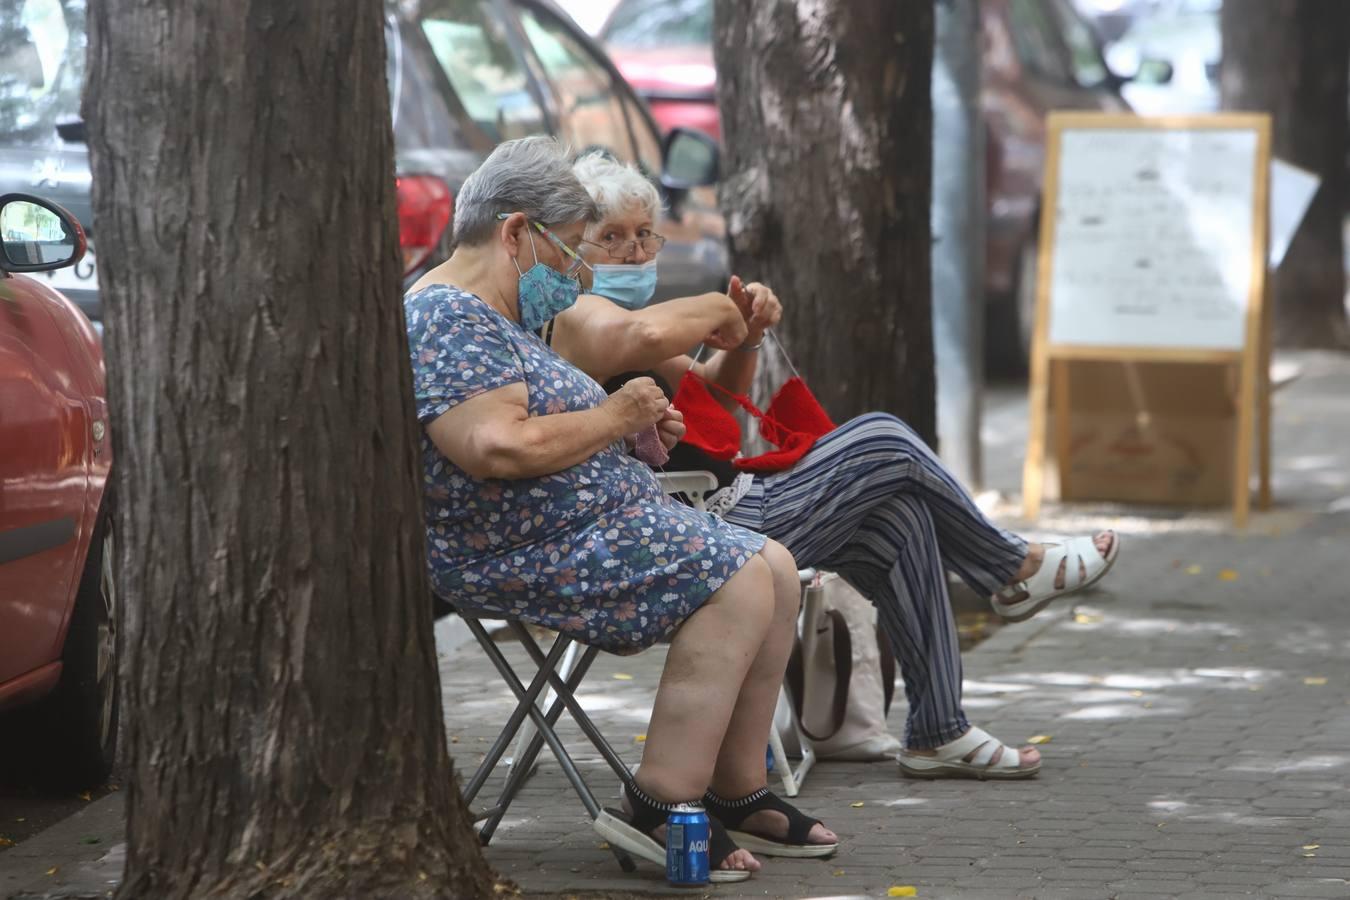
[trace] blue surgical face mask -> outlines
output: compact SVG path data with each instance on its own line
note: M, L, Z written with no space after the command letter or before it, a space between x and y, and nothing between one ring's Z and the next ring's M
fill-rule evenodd
M580 292L580 285L577 280L562 273L538 260L532 232L528 231L535 262L527 271L522 272L518 261L513 258L520 277L519 282L518 303L521 325L526 331L535 332L558 314L575 305Z
M590 266L594 276L591 292L604 297L629 310L641 309L651 301L657 284L657 260L654 258L642 264L595 264Z

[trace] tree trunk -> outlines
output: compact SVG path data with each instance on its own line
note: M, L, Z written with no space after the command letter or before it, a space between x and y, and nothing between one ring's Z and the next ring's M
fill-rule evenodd
M784 319L779 332L799 369L836 422L874 409L898 414L931 443L935 437L930 262L933 0L716 0L714 46L725 153L720 201L728 223L734 273L770 284L784 301ZM784 375L773 350L766 344L758 395Z
M444 737L425 564L410 370L401 302L381 0L260 2L101 0L90 7L88 116L101 287L106 317L125 619L121 630L127 755L128 857L120 898L470 897L491 895L494 886L457 792Z
M1270 112L1273 117L1273 150L1278 157L1316 173L1323 182L1273 281L1276 317L1275 340L1283 346L1350 348L1350 325L1346 321L1343 225L1350 188L1346 165L1348 146L1347 108L1350 64L1350 4L1339 0L1225 0L1221 14L1222 46L1221 90L1225 109Z

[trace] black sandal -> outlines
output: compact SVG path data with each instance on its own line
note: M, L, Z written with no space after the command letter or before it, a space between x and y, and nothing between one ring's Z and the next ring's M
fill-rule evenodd
M630 816L621 810L603 809L592 825L604 839L634 855L664 867L666 863L666 848L650 834L666 823L670 812L677 806L703 807L697 800L686 804L675 804L658 801L643 792L631 781L625 784L625 795L634 812ZM715 816L709 815L710 836L709 847L709 881L719 883L740 882L748 879L752 873L748 870L719 868L722 862L739 848Z
M761 855L796 858L821 858L833 855L838 848L838 843L818 844L807 841L812 827L821 821L809 817L774 794L766 786L745 797L734 800L726 800L709 791L704 795L704 803L711 815L725 826L730 837L742 847ZM768 810L784 814L788 822L787 840L758 832L745 831L740 827L745 820L755 813Z

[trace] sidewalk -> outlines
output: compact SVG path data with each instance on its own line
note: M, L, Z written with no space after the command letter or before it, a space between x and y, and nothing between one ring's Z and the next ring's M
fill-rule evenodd
M1233 534L1225 514L1051 508L1031 534L1082 532L1104 524L1123 533L1124 555L1101 592L1057 604L1026 624L1005 627L965 656L967 710L974 722L1012 744L1047 735L1041 777L1026 783L924 782L901 779L893 763L822 763L810 774L798 802L842 835L842 851L830 861L768 860L756 879L707 892L716 897L879 897L893 886L914 886L922 898L1109 898L1350 897L1350 604L1343 564L1350 550L1350 358L1307 354L1301 378L1276 395L1276 510L1257 514L1246 534ZM555 762L547 755L487 850L489 861L530 895L675 894L656 867L641 864L637 875L623 875L593 832ZM466 645L441 659L447 727L461 774L471 771L512 701L478 648ZM579 696L619 751L634 764L663 658L660 648L632 658L601 657ZM98 853L96 847L38 846L54 829L0 856L0 897L15 889L46 890ZM986 459L992 486L1014 495L1025 438L1023 402L1012 392L996 397L986 421ZM585 773L604 803L618 802L615 779L574 729L564 729ZM28 862L32 879L17 883L8 873L19 862ZM905 707L898 701L891 722L900 731ZM1010 506L999 511L1003 522L1020 527ZM501 782L495 777L482 792L486 800ZM56 877L36 867L60 863Z

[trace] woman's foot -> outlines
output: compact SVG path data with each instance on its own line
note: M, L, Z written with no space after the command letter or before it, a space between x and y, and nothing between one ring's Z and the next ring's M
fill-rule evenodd
M1041 761L1040 752L1030 745L1016 750L976 727L971 727L955 740L933 749L907 748L900 753L898 760L902 772L910 777L925 778L939 778L1016 779L1032 777L1039 772Z
M1114 531L1104 531L1090 539L1085 537L1074 538L1061 543L1035 544L1029 546L1027 556L1011 582L991 597L991 609L1004 620L1019 622L1031 617L1056 597L1093 585L1110 569L1119 554L1120 538Z
M1047 545L1041 544L1030 544L1028 554L1013 579L1008 583L1009 587L1028 581L1040 570L1045 558ZM1103 559L1107 559L1117 539L1114 531L1103 531L1095 535L1092 540L1097 551ZM1061 560L1053 586L1058 590L1064 590L1067 572L1068 558ZM999 597L1000 602L1015 602L1026 597L1024 590L1020 595L1014 595L1015 599L1009 600ZM1087 579L1086 567L1080 560L1080 578Z
M756 859L750 851L741 848L737 848L719 861L710 859L711 868L727 871L738 871L757 872L762 868L762 864ZM647 832L652 838L664 848L665 845L666 824L661 824ZM625 791L622 805L624 812L631 817L635 814L634 806L627 791Z
M765 855L799 858L822 858L832 855L837 849L839 837L817 820L803 813L774 794L766 786L747 794L741 791L721 795L711 790L705 794L704 803L710 815L718 819L737 843Z

